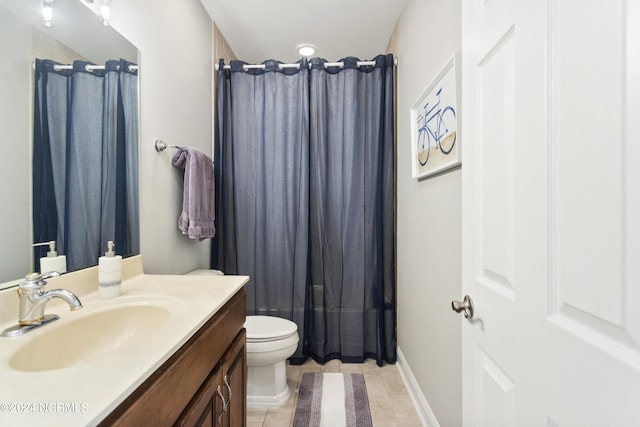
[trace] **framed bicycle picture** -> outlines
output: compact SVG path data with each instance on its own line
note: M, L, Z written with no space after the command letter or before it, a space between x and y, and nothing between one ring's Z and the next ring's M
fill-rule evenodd
M460 53L455 53L445 64L427 87L420 95L410 110L411 132L412 178L419 179L436 174L461 164L460 113L458 109L460 104L460 96L458 90L460 86Z

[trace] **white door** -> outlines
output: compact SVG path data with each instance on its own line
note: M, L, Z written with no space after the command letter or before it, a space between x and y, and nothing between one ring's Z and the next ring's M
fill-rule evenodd
M475 310L473 319L463 319L463 418L465 426L640 426L640 306L640 229L640 1L632 0L463 0L462 100L463 200L463 292L472 298Z

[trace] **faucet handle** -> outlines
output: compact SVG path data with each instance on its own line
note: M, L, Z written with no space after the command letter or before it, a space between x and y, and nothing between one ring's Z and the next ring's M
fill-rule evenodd
M40 273L34 272L26 275L23 282L19 284L19 288L23 289L28 288L39 288L43 287L46 283L45 279L56 277L60 276L60 273L56 271L50 271L52 272Z
M41 281L52 277L56 277L60 276L60 273L56 271L49 271L51 272L39 273L35 272L27 274L25 277L25 280L30 281Z

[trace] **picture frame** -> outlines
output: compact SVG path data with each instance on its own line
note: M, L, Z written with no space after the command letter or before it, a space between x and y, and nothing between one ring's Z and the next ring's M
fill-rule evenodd
M419 180L445 171L461 164L461 142L460 133L461 125L459 108L460 104L460 53L456 52L447 61L429 84L422 92L410 109L411 131L411 148L412 178Z

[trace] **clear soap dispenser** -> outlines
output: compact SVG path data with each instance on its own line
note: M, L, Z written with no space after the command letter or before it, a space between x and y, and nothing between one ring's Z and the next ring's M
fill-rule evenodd
M121 292L121 277L122 257L115 254L113 241L108 241L108 249L104 256L99 257L99 268L98 272L99 290L99 296L102 298L111 298L119 296Z
M39 243L33 244L34 247L39 246L43 246L48 245L49 247L46 257L40 257L40 272L44 274L50 272L55 271L61 274L67 272L66 265L66 255L58 255L56 248L56 241L48 241L50 242Z

